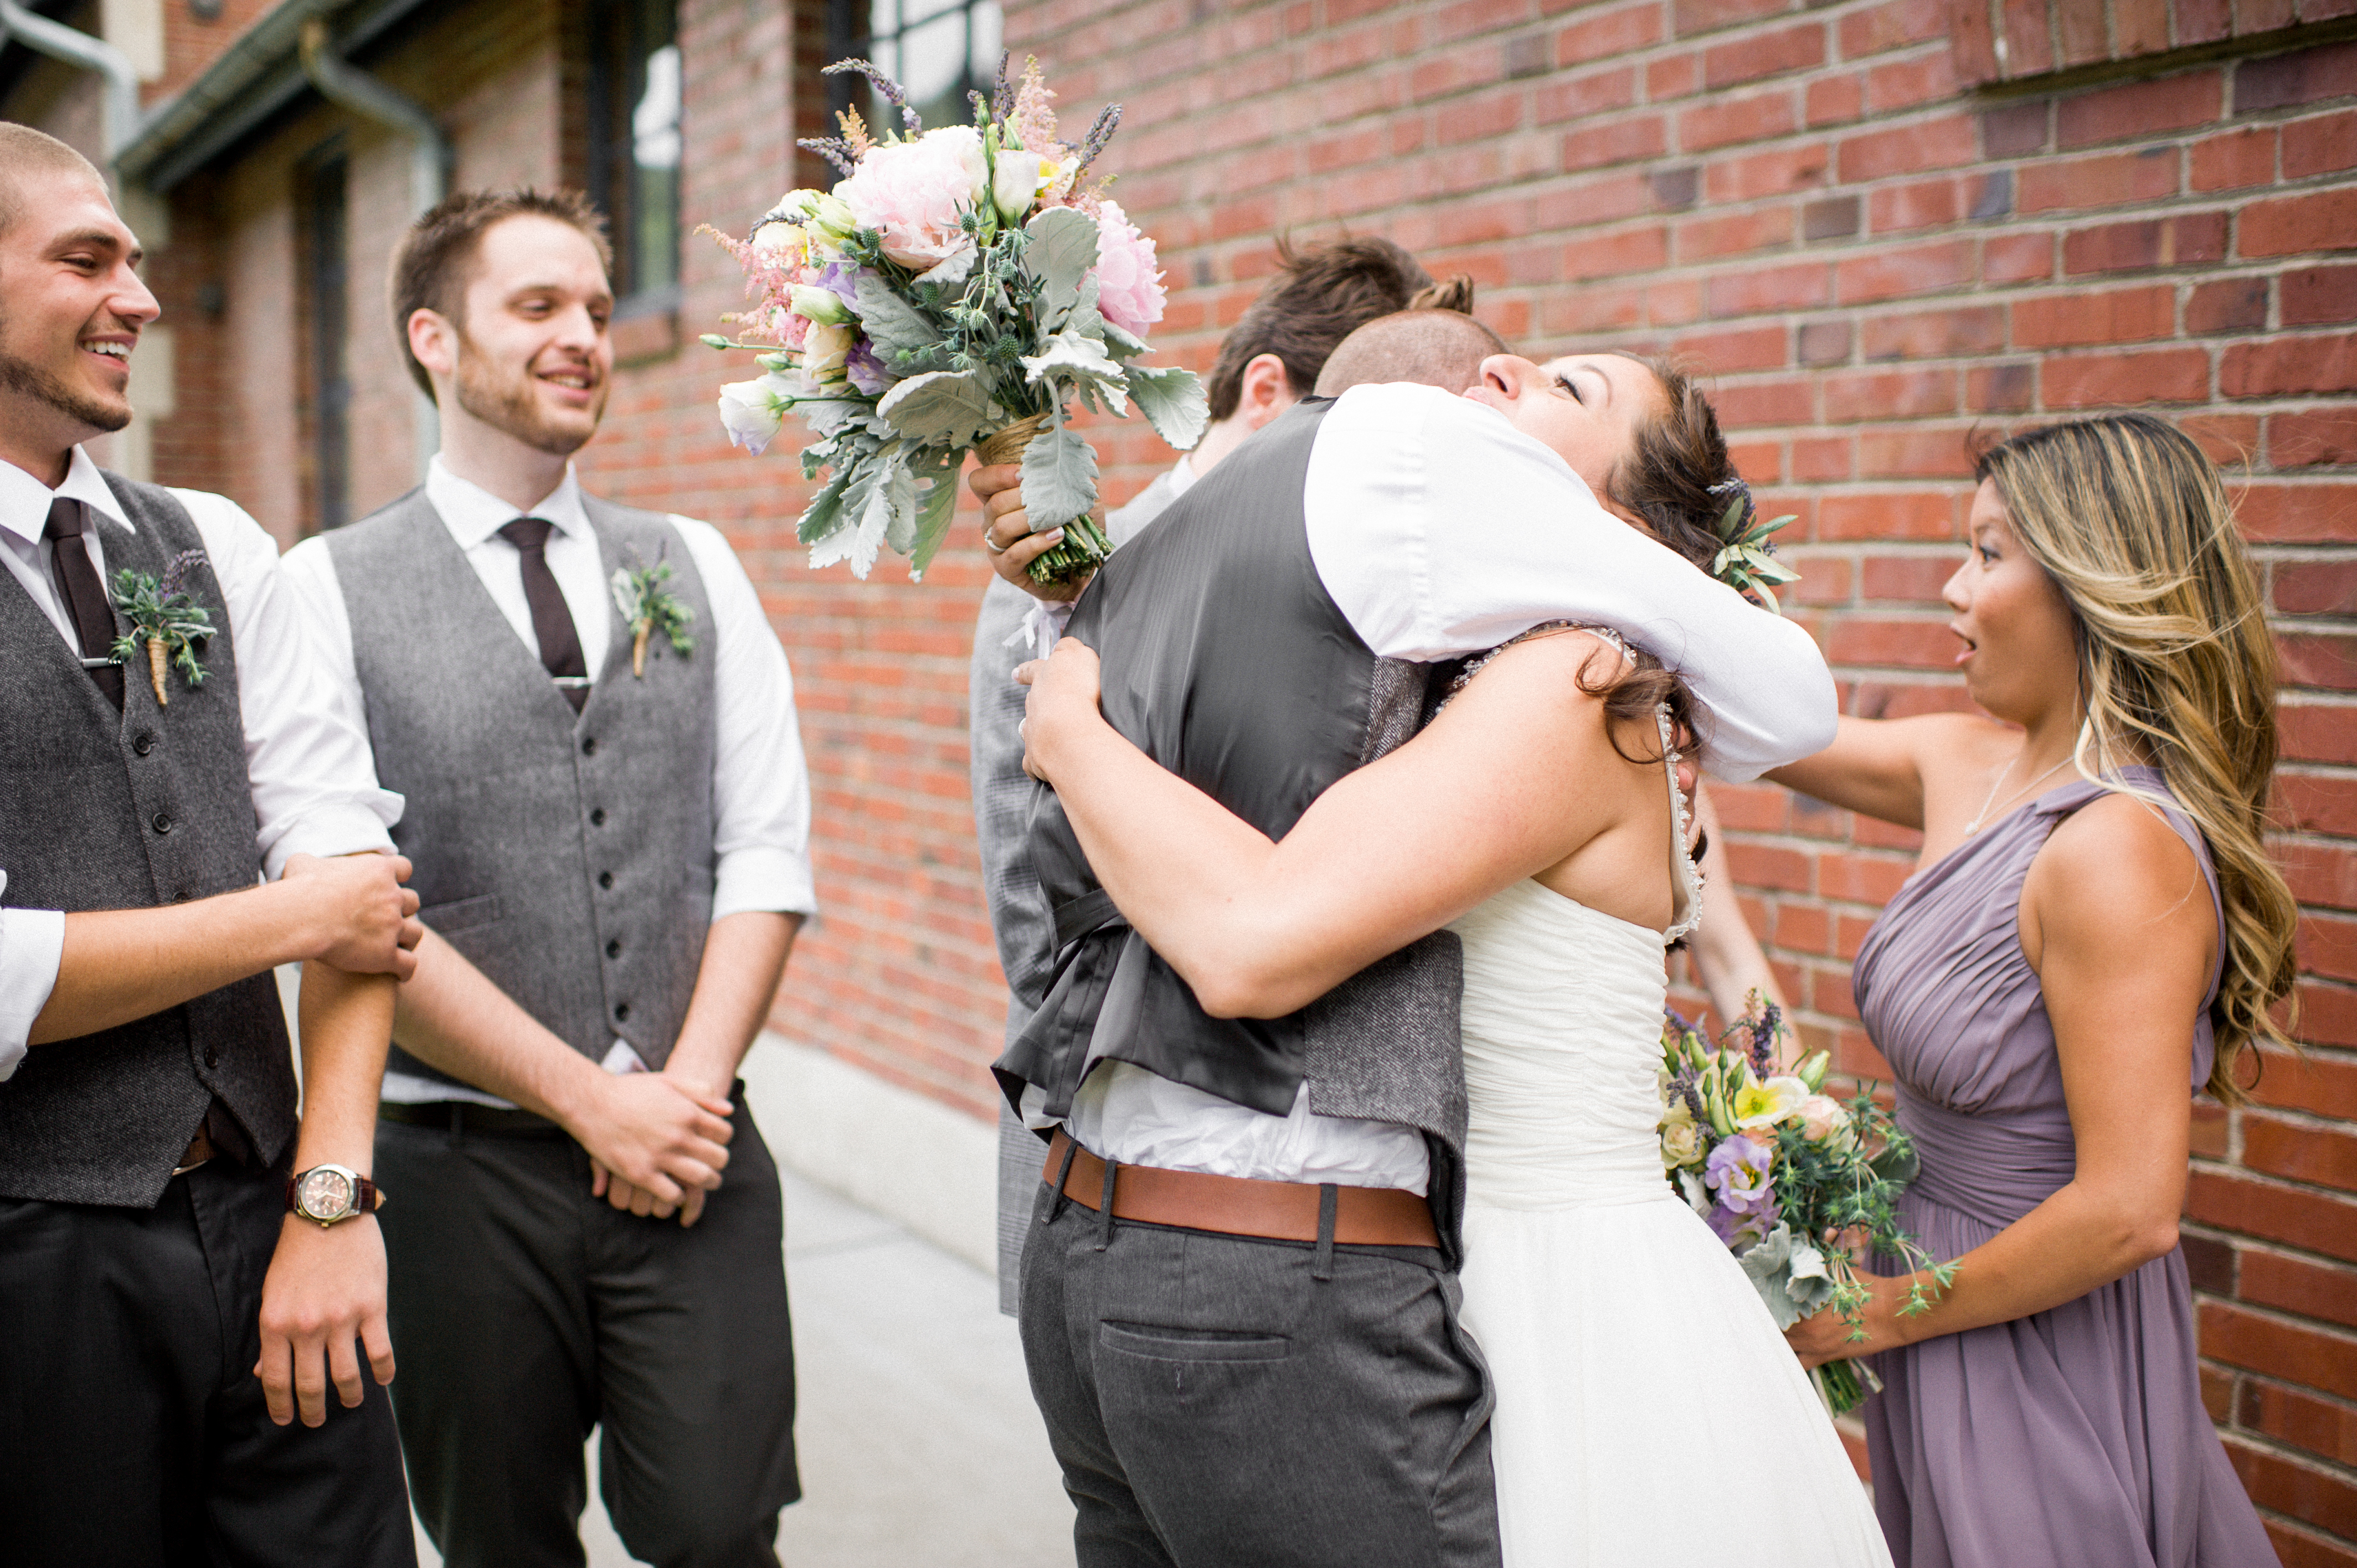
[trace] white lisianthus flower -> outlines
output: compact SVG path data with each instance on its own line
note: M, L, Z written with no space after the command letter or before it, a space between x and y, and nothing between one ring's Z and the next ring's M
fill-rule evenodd
M1004 150L997 154L992 186L992 201L1003 224L1018 224L1039 200L1043 160L1039 154L1017 150Z
M721 390L718 402L719 416L733 444L758 455L779 435L787 405L780 399L790 394L790 384L772 373L752 381L726 384Z
M1781 1074L1760 1082L1746 1084L1735 1096L1732 1110L1738 1130L1770 1128L1799 1112L1810 1094L1806 1085L1798 1078Z
M805 251L806 242L802 228L793 223L780 220L763 223L754 231L750 242L753 251L766 261L778 264L798 263Z
M791 303L790 308L796 314L815 324L829 326L844 326L854 320L853 314L836 293L827 288L798 285L791 290Z

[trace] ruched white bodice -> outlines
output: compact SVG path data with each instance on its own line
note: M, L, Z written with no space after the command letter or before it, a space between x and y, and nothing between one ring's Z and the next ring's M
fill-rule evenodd
M1470 1121L1466 1155L1469 1201L1507 1208L1547 1208L1671 1200L1658 1153L1660 1037L1665 993L1663 933L1592 910L1529 879L1508 887L1452 925L1464 947L1462 1026Z

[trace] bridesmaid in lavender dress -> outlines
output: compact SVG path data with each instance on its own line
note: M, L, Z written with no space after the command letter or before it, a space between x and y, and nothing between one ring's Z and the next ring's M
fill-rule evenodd
M1846 719L1834 748L1773 776L1805 793L1925 832L1921 865L1869 932L1855 965L1855 989L1866 1026L1898 1077L1898 1118L1918 1141L1922 1172L1903 1202L1905 1221L1935 1257L1960 1261L1953 1286L1927 1313L1904 1315L1903 1281L1880 1283L1865 1321L1887 1391L1866 1409L1877 1508L1896 1562L1916 1568L2181 1568L2275 1563L2276 1556L2198 1398L2195 1325L2177 1229L2187 1177L2190 1088L2238 1100L2235 1064L2255 1038L2283 1039L2266 1010L2291 988L2294 902L2257 836L2276 752L2273 650L2216 471L2187 438L2156 419L2126 415L2070 422L2016 437L1985 455L1970 521L1972 553L1945 587L1970 695L2000 723L1953 714L1884 722ZM1824 1312L1788 1335L1810 1362L1860 1350Z

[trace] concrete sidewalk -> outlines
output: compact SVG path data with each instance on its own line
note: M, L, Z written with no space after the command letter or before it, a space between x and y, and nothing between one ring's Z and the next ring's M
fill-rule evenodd
M1027 1383L1013 1322L996 1313L995 1282L982 1271L818 1185L784 1174L787 1263L799 1382L797 1440L805 1498L781 1514L779 1553L789 1568L1028 1568L1072 1561L1071 1513ZM634 1561L614 1534L597 1498L592 1439L590 1501L582 1530L591 1568L621 1568ZM418 1538L422 1568L440 1568L422 1529Z

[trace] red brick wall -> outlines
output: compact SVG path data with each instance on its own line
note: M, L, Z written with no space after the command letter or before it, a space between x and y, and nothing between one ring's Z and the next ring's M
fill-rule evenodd
M1955 4L2052 30L2077 78L2040 93L2017 45L2004 96L1974 97L1959 78L1990 76L1944 0L1647 0L1202 5L1045 0L1009 5L1010 46L1039 53L1075 115L1120 98L1128 113L1110 157L1125 207L1165 247L1178 346L1198 365L1270 268L1275 237L1377 231L1484 285L1483 317L1529 350L1598 345L1670 349L1709 365L1743 468L1772 511L1796 511L1797 611L1835 661L1850 712L1893 714L1963 704L1936 593L1957 559L1970 431L2102 407L2147 403L2179 420L2235 472L2287 650L2285 853L2304 904L2308 1063L2271 1060L2251 1110L2201 1114L2187 1238L2199 1291L2212 1408L2288 1563L2357 1563L2357 46L2319 22L2350 4L2139 3ZM1867 923L1912 864L1912 837L1763 786L1717 791L1745 902L1811 1036L1857 1073L1887 1073L1857 1024L1846 966ZM2252 33L2279 51L2262 59L2204 55ZM2100 81L2129 60L2159 75Z

